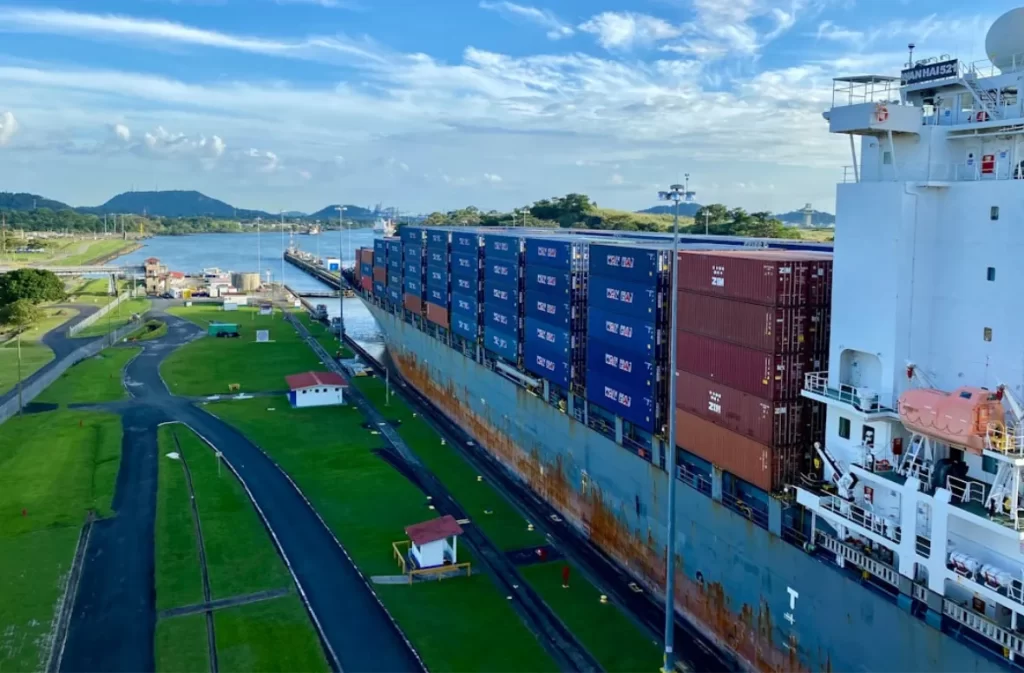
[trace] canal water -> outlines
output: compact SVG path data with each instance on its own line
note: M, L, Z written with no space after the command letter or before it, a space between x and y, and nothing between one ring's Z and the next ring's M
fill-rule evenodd
M157 236L145 239L143 247L115 260L120 264L141 264L146 258L156 257L170 270L196 274L213 267L232 272L261 272L262 278L278 282L283 276L284 283L299 293L323 291L331 288L297 268L286 263L282 265L283 253L291 241L298 249L326 258L340 256L345 267L354 264L356 248L373 247L374 233L369 227L342 232L328 231L318 235L299 235L282 237L280 232L232 234L199 234L183 236ZM344 316L347 333L377 357L383 350L383 338L375 320L359 299L344 299ZM314 303L324 303L331 318L340 314L339 299L310 299Z

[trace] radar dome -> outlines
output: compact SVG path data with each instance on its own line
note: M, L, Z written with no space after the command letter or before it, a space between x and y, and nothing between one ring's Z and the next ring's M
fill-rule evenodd
M994 22L986 37L986 51L990 61L1003 72L1007 72L1024 65L1024 8L1016 8L1004 14Z

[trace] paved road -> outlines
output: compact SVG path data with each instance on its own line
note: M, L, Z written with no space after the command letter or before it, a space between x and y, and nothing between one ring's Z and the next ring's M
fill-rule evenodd
M174 316L160 315L168 324L168 336L143 344L144 351L126 368L125 382L134 400L100 406L124 415L125 443L115 505L118 516L106 523L102 536L96 526L89 548L61 669L71 671L128 671L153 670L153 632L155 620L153 566L153 528L156 488L156 424L166 419L185 422L218 448L249 490L273 532L321 628L323 636L336 658L335 667L351 671L420 671L424 667L324 524L281 470L267 456L240 433L186 399L170 396L159 374L159 363L173 350L202 332L199 328Z

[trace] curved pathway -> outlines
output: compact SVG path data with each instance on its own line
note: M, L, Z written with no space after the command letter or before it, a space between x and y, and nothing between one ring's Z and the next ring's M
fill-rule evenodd
M241 480L267 524L300 589L332 657L332 667L353 671L421 671L423 666L328 529L277 464L239 432L186 399L171 396L159 375L159 365L170 352L203 333L199 327L174 316L159 314L168 324L168 336L143 344L143 352L126 367L125 382L133 400L95 406L122 414L125 432L122 460L114 506L118 516L96 524L91 538L61 666L68 671L137 671L154 669L153 638L155 626L154 549L157 456L157 424L173 420L187 424L218 449Z

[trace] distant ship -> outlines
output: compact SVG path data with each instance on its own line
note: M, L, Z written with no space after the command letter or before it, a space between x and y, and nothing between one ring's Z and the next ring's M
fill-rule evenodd
M382 218L378 218L374 224L373 230L375 237L378 236L389 237L394 235L396 228L394 222L388 219Z
M318 224L314 224L307 230L300 233L307 235L317 235L321 234L321 228Z

